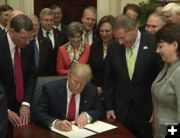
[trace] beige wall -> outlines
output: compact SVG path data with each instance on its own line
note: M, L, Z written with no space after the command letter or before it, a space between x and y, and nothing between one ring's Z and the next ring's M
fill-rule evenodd
M120 14L121 14L122 11L124 6L128 3L134 3L136 4L142 1L149 1L147 0L97 0L97 8L98 16L97 18L99 22L99 19L105 15L109 15L110 14L114 16L116 16ZM8 4L12 6L14 9L18 9L22 10L25 14L29 15L33 14L34 8L34 0L6 0ZM2 1L6 1L4 0L0 0L0 2Z
M137 4L142 1L149 1L147 0L97 0L97 8L98 16L97 18L99 22L99 19L105 15L112 14L110 15L116 16L120 14L121 14L122 11L124 6L128 3L133 3Z
M0 0L0 4L5 4L6 0Z
M22 11L27 15L32 15L34 12L34 0L7 0L7 3L15 9L18 9Z

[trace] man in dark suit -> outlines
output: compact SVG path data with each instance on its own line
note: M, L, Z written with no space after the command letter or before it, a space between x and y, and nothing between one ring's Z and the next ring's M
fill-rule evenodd
M99 99L98 98L97 91L96 87L91 84L89 84L89 82L92 76L92 73L90 68L87 64L83 64L77 63L72 65L70 69L68 74L68 78L58 81L51 82L43 87L43 90L41 95L37 101L36 105L32 115L34 121L39 124L45 127L49 128L54 127L60 130L64 131L68 131L72 129L71 122L69 121L75 121L76 124L81 128L87 124L87 123L100 119L103 115L103 111L104 111ZM72 105L71 102L73 96L74 96L74 100L75 110L73 110L69 107ZM69 113L71 113L74 112L73 114L73 118L69 118Z
M52 9L54 17L54 24L53 28L60 32L61 32L66 35L67 35L67 26L66 25L62 23L63 14L62 7L57 5L52 5L50 8Z
M50 40L45 37L44 37L40 35L38 36L40 26L38 17L34 15L30 17L33 23L33 38L31 42L34 47L35 55L35 61L38 72L38 76L49 76L53 75L52 60L52 44Z
M9 30L7 34L1 37L0 38L0 44L1 42L0 51L0 81L1 81L6 93L8 105L8 111L9 121L15 126L21 126L29 123L30 119L30 108L32 97L34 90L36 82L36 69L33 56L34 56L33 46L32 48L29 44L32 34L32 26L33 28L32 22L30 18L24 15L19 15L14 17L11 21Z
M7 30L6 29L7 24L10 17L10 15L13 10L14 9L10 6L5 4L6 5L0 5L0 35L5 34Z
M95 7L91 6L86 7L83 11L82 18L82 20L81 18L84 29L84 32L82 36L83 40L83 43L86 44L88 43L90 46L94 41L96 36L95 35L95 31L97 16L97 9L96 11Z
M0 112L1 110L0 117L0 134L1 138L6 138L7 130L8 119L7 110L7 106L5 94L4 90L2 86L2 84L0 81Z
M54 22L54 18L52 10L48 8L45 8L41 10L40 14L40 18L41 30L40 28L38 36L43 37L43 36L47 38L51 41L52 45L52 55L53 57L52 59L53 73L54 71L53 75L56 75L56 71L57 55L58 47L64 44L68 41L67 36L62 33L63 32L58 32L57 30L53 28Z
M105 81L104 88L105 100L107 111L107 118L109 119L111 118L116 119L123 123L136 137L141 138L152 138L152 130L150 122L152 111L151 85L156 76L160 69L158 57L155 51L156 50L154 38L150 34L142 33L136 28L135 22L128 16L123 15L116 17L115 22L114 31L119 34L119 41L115 40L111 42L108 48L108 52L106 57L105 66Z

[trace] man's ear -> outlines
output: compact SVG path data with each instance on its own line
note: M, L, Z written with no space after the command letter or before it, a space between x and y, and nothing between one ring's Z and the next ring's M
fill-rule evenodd
M12 28L10 28L9 31L11 33L15 32L16 31Z
M177 41L175 41L171 43L175 46L176 50L178 47L178 45Z

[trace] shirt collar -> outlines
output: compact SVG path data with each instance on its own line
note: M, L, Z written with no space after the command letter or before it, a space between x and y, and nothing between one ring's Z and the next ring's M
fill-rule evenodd
M83 34L88 33L88 35L89 35L93 33L93 30L92 30L88 32L86 32L85 29L83 33L85 33Z
M42 28L43 36L47 37L46 36L46 32L48 32L46 30ZM49 32L48 30L50 36L51 35L53 34L53 30L52 28Z
M9 43L10 51L13 51L15 48L16 47L9 34L9 31L7 34L7 38Z
M73 94L69 88L69 84L67 80L66 86L67 92L67 97L71 97Z
M141 35L140 31L137 29L138 34L137 35L136 39L133 45L135 49L136 46L136 48L139 47Z
M1 24L0 23L0 28L3 30L6 28Z
M55 26L54 24L53 28L60 30L61 30L61 24L57 25L59 26Z

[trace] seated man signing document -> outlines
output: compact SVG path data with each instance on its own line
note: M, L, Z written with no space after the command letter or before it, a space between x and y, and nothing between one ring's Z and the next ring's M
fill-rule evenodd
M89 83L92 77L92 73L90 67L86 64L81 64L77 63L72 65L69 71L67 79L64 79L56 81L51 82L47 84L43 87L43 90L41 95L37 101L37 105L33 111L32 116L34 122L42 126L50 128L53 127L62 131L70 131L72 128L72 121L80 128L82 128L87 124L93 121L95 121L99 119L103 116L104 110L98 98L98 93L96 87L90 84Z

